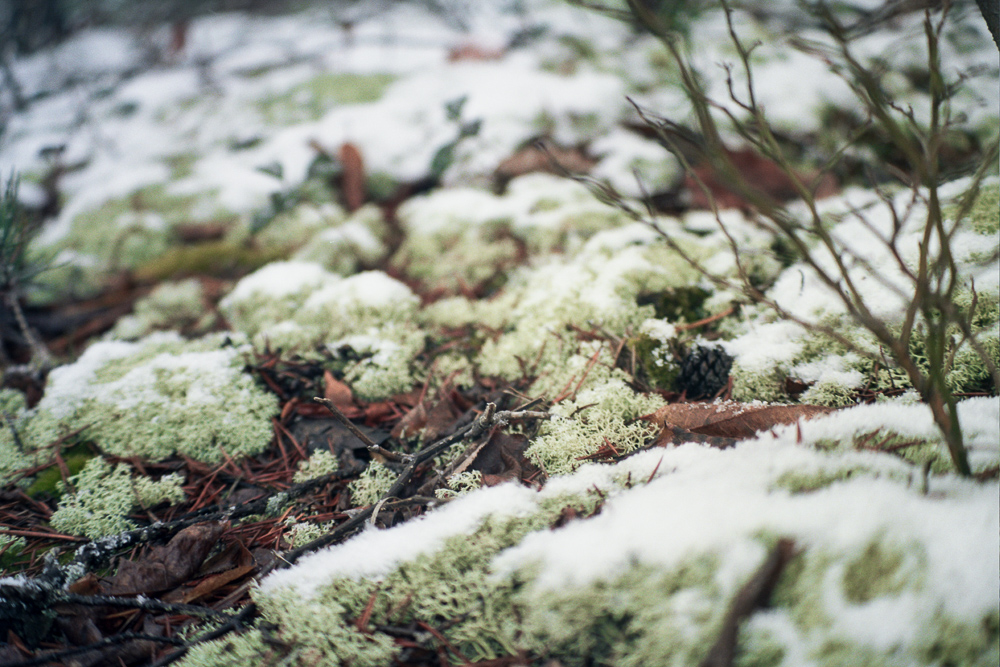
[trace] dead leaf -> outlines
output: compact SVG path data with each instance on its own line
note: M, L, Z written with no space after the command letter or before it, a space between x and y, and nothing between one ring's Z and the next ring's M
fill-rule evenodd
M534 143L520 149L502 162L495 171L495 177L503 184L519 176L530 173L539 172L560 174L563 170L575 173L589 173L598 161L586 155L580 148L562 148L550 142L546 142L546 151Z
M482 472L483 486L492 486L511 480L523 480L533 477L540 470L523 455L530 443L524 434L512 434L499 431L494 431L483 447L478 450L465 469Z
M352 392L349 386L341 381L336 379L329 370L324 370L324 397L327 399L348 418L355 418L363 414L362 410L355 404Z
M364 204L366 197L365 172L363 159L360 150L353 144L348 142L341 145L338 156L343 169L341 180L341 188L345 206L349 212L354 212Z
M175 535L166 545L154 547L139 561L120 560L117 573L110 579L110 595L126 595L152 593L170 589L185 581L195 574L208 554L216 545L225 528L222 523L203 523L186 528Z
M163 600L170 602L190 603L205 596L253 571L256 567L250 563L208 577L192 588L179 588L164 596Z
M487 61L498 60L503 57L504 53L503 49L484 47L469 43L465 43L449 49L448 58L448 62L473 61Z
M460 414L451 401L447 399L440 399L429 409L426 402L420 403L408 412L400 421L392 431L393 438L420 436L428 443L438 439L453 427Z
M727 401L715 403L682 403L670 404L643 418L665 427L657 439L658 445L677 444L676 440L681 434L670 429L680 429L694 434L740 440L752 437L758 432L769 429L777 425L795 424L799 419L808 419L833 412L836 408L812 405L757 405Z
M791 177L775 162L750 149L725 150L731 163L748 187L775 202L783 202L798 198L799 194ZM690 197L690 207L697 209L712 209L709 194L719 208L749 209L751 204L732 185L709 164L703 163L694 166L691 173L685 175L684 186ZM820 179L815 191L816 199L831 196L840 190L833 175L827 174ZM807 185L816 177L816 173L798 173L798 178Z

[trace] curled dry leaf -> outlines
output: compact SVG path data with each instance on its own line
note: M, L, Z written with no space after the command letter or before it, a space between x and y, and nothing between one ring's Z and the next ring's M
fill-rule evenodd
M152 593L170 589L187 580L197 571L209 553L216 545L225 528L222 523L204 523L188 527L176 534L166 545L153 547L144 557L137 561L121 560L117 572L110 580L110 594L121 595Z
M324 397L328 400L348 418L354 418L362 415L362 410L355 404L352 392L349 386L341 381L336 379L329 370L324 370Z
M726 401L715 403L680 403L668 405L643 418L657 424L661 424L665 427L656 440L659 445L676 444L687 441L683 432L725 439L718 442L703 441L713 446L729 446L737 440L753 437L756 433L780 425L794 424L800 419L808 419L834 412L836 408L812 405L757 405Z

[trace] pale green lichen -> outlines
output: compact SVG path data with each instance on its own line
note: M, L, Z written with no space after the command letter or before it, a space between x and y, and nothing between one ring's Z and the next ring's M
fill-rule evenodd
M89 295L102 288L110 272L139 268L161 256L176 242L175 231L178 226L195 223L233 227L238 219L234 214L219 207L212 192L193 194L173 194L166 184L154 183L137 189L125 196L109 200L92 209L81 212L72 219L66 233L49 244L43 235L35 244L35 252L57 256L55 268L38 276L41 287L34 297L39 300L71 294Z
M397 78L392 74L379 72L366 74L324 72L294 86L285 92L267 97L258 103L263 119L270 125L299 123L318 120L334 106L372 102L383 96L385 89Z
M372 461L356 480L352 481L348 486L353 504L359 507L375 504L386 494L397 479L397 475L383 464L377 461Z
M329 450L323 449L317 449L309 458L299 462L297 471L293 477L294 483L300 483L332 473L339 469L339 463L337 459Z
M87 426L87 435L107 453L122 456L144 456L158 460L178 452L206 462L222 460L224 451L233 456L253 455L265 449L271 438L271 418L277 410L277 398L263 389L244 370L246 348L234 345L230 337L219 334L188 342L173 334L154 334L136 343L106 342L93 344L76 363L51 371L45 394L27 428L27 440L38 448L71 431Z
M406 285L379 271L368 271L343 278L314 263L292 261L272 263L242 280L218 306L235 328L247 334L258 348L284 348L317 357L315 347L362 334L372 337L375 329L379 330L377 336L409 351L415 327L401 324L412 321L420 301Z
M195 643L177 664L184 667L247 667L247 665L271 665L276 663L279 652L264 641L261 631L257 629L251 629L241 633L229 633L224 638L213 641Z
M329 526L312 523L307 521L299 522L292 520L284 537L293 549L303 546L329 532Z
M993 183L983 185L980 189L973 205L965 221L979 234L989 236L996 235L1000 229L1000 191L994 179Z
M555 416L540 425L538 436L525 452L526 457L551 475L571 472L582 464L581 457L590 456L603 447L610 446L621 455L637 449L657 432L658 427L637 417L651 413L664 404L659 396L638 394L628 387L617 369L614 377L602 384L580 391L576 398L556 405L549 411Z
M339 206L331 202L325 202L319 205L308 202L304 202L274 216L254 237L256 242L274 248L281 248L289 251L300 248L317 235L334 228L343 223L347 213Z
M383 259L387 251L385 241L391 233L380 208L370 204L359 209L338 225L326 228L313 235L293 256L294 260L314 262L335 273L346 276L354 273L364 266L373 266Z
M783 473L773 482L773 488L782 488L794 493L805 493L815 491L862 474L869 474L865 468L861 467L855 468L849 467L826 470L806 471L790 470Z
M416 358L424 348L425 336L420 330L409 325L388 323L384 326L329 342L326 347L341 360L343 377L356 395L366 400L379 400L408 391L421 381L424 372L416 362Z
M192 278L177 282L165 282L158 285L148 295L137 302L132 314L118 319L108 338L123 340L136 340L157 330L181 329L192 326L205 316L205 295L200 281Z
M698 665L707 655L726 610L729 591L721 590L714 577L720 561L712 554L693 555L679 567L664 571L649 566L635 565L590 585L576 586L557 591L524 587L514 600L514 607L522 617L530 643L547 649L547 653L569 667L582 667L589 664L607 664L634 667L645 665Z
M436 497L440 499L452 499L481 488L482 484L482 473L479 471L466 471L451 476L446 479L447 487L435 491Z
M94 539L127 531L136 526L127 516L137 507L149 507L167 501L174 503L182 502L185 496L182 486L183 478L178 474L167 475L156 481L141 475L133 476L131 466L121 463L113 467L100 456L90 460L79 473L70 478L70 483L76 491L64 495L50 521L53 528L62 532Z

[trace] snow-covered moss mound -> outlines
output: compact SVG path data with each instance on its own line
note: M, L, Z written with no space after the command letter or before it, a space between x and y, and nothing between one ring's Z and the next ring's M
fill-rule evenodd
M251 375L243 371L250 349L237 338L219 334L188 342L175 333L155 333L135 343L114 341L95 343L74 363L51 371L44 396L29 421L24 436L33 447L42 447L78 429L106 453L118 456L141 456L156 460L180 453L202 461L221 461L225 455L245 456L262 451L270 441L272 428L270 420L277 410L277 399L259 386Z
M739 635L738 664L839 665L846 656L864 656L866 664L992 665L1000 655L1000 628L995 595L999 581L994 558L1000 546L1000 499L996 486L945 478L933 478L929 492L909 465L885 454L823 451L822 438L850 415L845 413L803 423L722 452L697 445L645 452L614 466L586 466L572 475L552 479L542 491L508 485L472 492L421 518L385 531L370 530L267 577L254 595L274 636L292 648L291 656L261 643L257 631L195 648L183 665L228 664L222 656L231 650L267 664L305 658L337 665L384 664L401 650L383 634L367 635L356 620L363 615L369 625L403 627L421 621L438 628L462 660L477 661L528 651L568 664L698 665L717 638L730 603L781 537L793 541L795 550L774 591L772 608L752 615ZM998 437L995 403L982 398L961 405L974 447L995 450ZM868 426L907 421L931 432L930 416L915 405L907 416L886 408L852 418Z

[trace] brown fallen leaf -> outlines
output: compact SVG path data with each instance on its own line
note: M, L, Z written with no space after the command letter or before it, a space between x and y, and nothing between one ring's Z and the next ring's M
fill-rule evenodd
M164 601L171 602L190 603L212 593L216 590L229 583L236 580L253 571L255 567L252 562L208 577L192 588L185 588L176 589L163 597Z
M449 62L472 61L488 61L501 59L505 53L504 49L484 47L474 44L468 43L464 43L450 49L447 57Z
M348 418L355 418L360 416L364 413L355 403L352 392L349 386L341 381L336 379L329 370L324 370L324 396Z
M338 156L343 169L341 180L341 188L345 206L349 212L354 212L364 204L366 197L365 170L362 156L360 150L353 144L348 142L341 145Z
M586 155L580 148L563 148L547 140L545 150L533 143L522 148L506 159L498 166L495 172L495 177L502 185L517 177L529 173L539 172L560 174L563 170L575 173L589 173L598 161Z
M777 203L798 198L799 194L791 177L775 162L750 149L731 150L726 148L726 153L731 163L749 188ZM709 164L702 163L694 166L684 179L684 188L689 192L691 209L711 209L710 197L719 208L730 208L749 209L751 204L736 189ZM819 181L814 192L817 198L829 197L837 193L840 189L832 175L826 174ZM798 173L797 177L808 186L815 177L816 173Z
M664 429L656 440L662 444L674 444L678 434L670 429L679 429L701 435L734 439L744 439L752 437L758 432L769 429L777 425L795 424L799 419L808 419L834 412L836 408L812 405L760 405L741 403L732 401L713 403L682 403L670 404L643 418L657 424L664 424Z
M110 579L109 593L113 595L126 595L152 593L170 589L185 581L198 571L208 554L216 545L226 527L221 523L203 523L188 527L179 532L165 545L154 547L137 561L120 560L116 574Z

